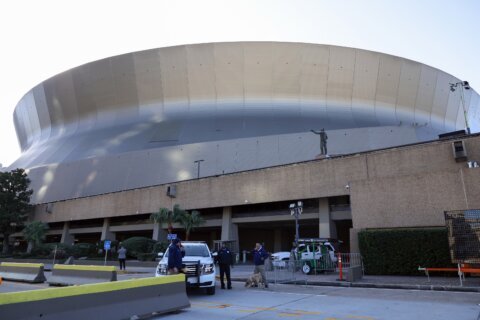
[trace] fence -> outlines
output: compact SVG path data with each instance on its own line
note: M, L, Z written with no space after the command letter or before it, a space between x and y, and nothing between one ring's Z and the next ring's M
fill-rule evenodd
M452 262L457 264L468 263L476 264L480 263L480 209L473 209L471 210L462 210L446 211L444 212L446 225L447 226L449 246Z
M342 253L334 256L326 255L317 260L298 260L272 261L270 268L267 268L267 279L275 284L290 283L303 283L308 284L309 281L318 281L323 279L314 276L326 275L324 276L333 275L338 276L341 269L343 273L349 274L349 270L353 270L355 268L360 268L363 272L363 263L360 253Z

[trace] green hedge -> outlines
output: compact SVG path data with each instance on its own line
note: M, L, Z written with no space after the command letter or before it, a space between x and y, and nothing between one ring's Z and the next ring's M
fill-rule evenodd
M61 243L45 243L36 246L32 250L32 254L21 254L23 258L32 257L53 258L54 254L56 258L61 259L67 258L71 256L76 258L83 257L88 257L95 256L97 249L95 244L85 243L79 243L72 245L65 244ZM57 246L56 254L54 253Z
M420 229L407 229L369 230L358 233L360 250L364 260L365 273L372 275L421 275L417 267L448 267L452 266L449 250L446 228L424 228Z
M154 245L156 244L156 241L151 239L152 238L140 237L133 237L125 240L121 242L121 246L122 244L127 250L127 256L134 258L138 258L138 254L151 253L153 252Z

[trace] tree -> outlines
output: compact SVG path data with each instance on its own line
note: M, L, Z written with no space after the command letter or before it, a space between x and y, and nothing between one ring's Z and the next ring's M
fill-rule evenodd
M49 229L48 224L44 223L40 221L34 221L30 223L26 225L26 226L23 230L24 237L28 242L28 244L27 253L31 253L31 250L36 246L40 245L45 239L46 235L46 231Z
M0 234L3 235L3 253L6 254L9 250L9 236L15 232L17 228L22 226L26 220L31 209L30 200L33 190L28 189L30 181L24 169L16 169L9 172L0 172Z
M159 211L151 214L150 218L153 222L161 224L166 223L167 225L167 229L169 234L171 234L173 229L173 223L178 222L179 222L181 216L185 214L185 211L177 204L175 204L172 211L167 208L160 208Z
M189 241L190 232L194 230L195 228L200 226L204 224L206 222L204 218L200 215L200 212L194 210L190 213L186 212L182 214L179 220L179 222L184 228L186 232L186 238L185 240Z

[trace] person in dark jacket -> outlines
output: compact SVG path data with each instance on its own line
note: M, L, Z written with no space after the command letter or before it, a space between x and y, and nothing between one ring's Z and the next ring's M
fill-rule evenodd
M126 256L127 250L121 243L120 246L120 247L117 252L118 253L118 257L120 268L120 270L125 270L126 268L126 263L125 265L126 260Z
M168 252L168 273L169 275L174 274L178 274L182 269L182 258L183 258L185 254L184 250L182 250L181 240L178 238L173 240L169 247Z
M230 250L223 243L222 247L218 253L218 262L220 270L220 275L221 289L225 289L224 276L225 275L226 275L227 283L227 287L228 289L232 289L231 279L230 272L230 266L233 265L233 256Z
M254 269L254 273L260 273L263 282L265 286L265 288L268 288L268 283L266 278L265 269L265 264L264 266L265 261L269 256L268 252L266 251L260 243L256 243L255 249L252 252L255 267Z

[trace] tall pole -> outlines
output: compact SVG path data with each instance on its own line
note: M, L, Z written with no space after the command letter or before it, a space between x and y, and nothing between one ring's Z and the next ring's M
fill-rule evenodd
M295 220L296 226L295 243L297 248L298 248L299 232L298 216L299 216L298 208L297 207L293 210L295 210Z
M471 134L470 129L468 122L467 113L465 107L464 91L464 87L465 86L461 85L461 92L460 94L461 100L464 116L466 126L467 134Z
M200 163L204 161L204 159L199 159L201 160L196 160L193 162L197 164L197 179L201 178L200 177Z
M463 110L464 118L467 134L471 134L470 128L468 123L468 119L467 112L465 106L464 90L469 90L470 88L468 81L461 81L454 83L450 83L450 91L452 92L456 91L456 89L459 85L461 90L460 95L461 105Z
M298 220L303 210L303 202L301 201L299 201L295 203L291 203L289 206L291 216L292 214L295 218L295 243L296 247L298 247L299 235L299 225Z

